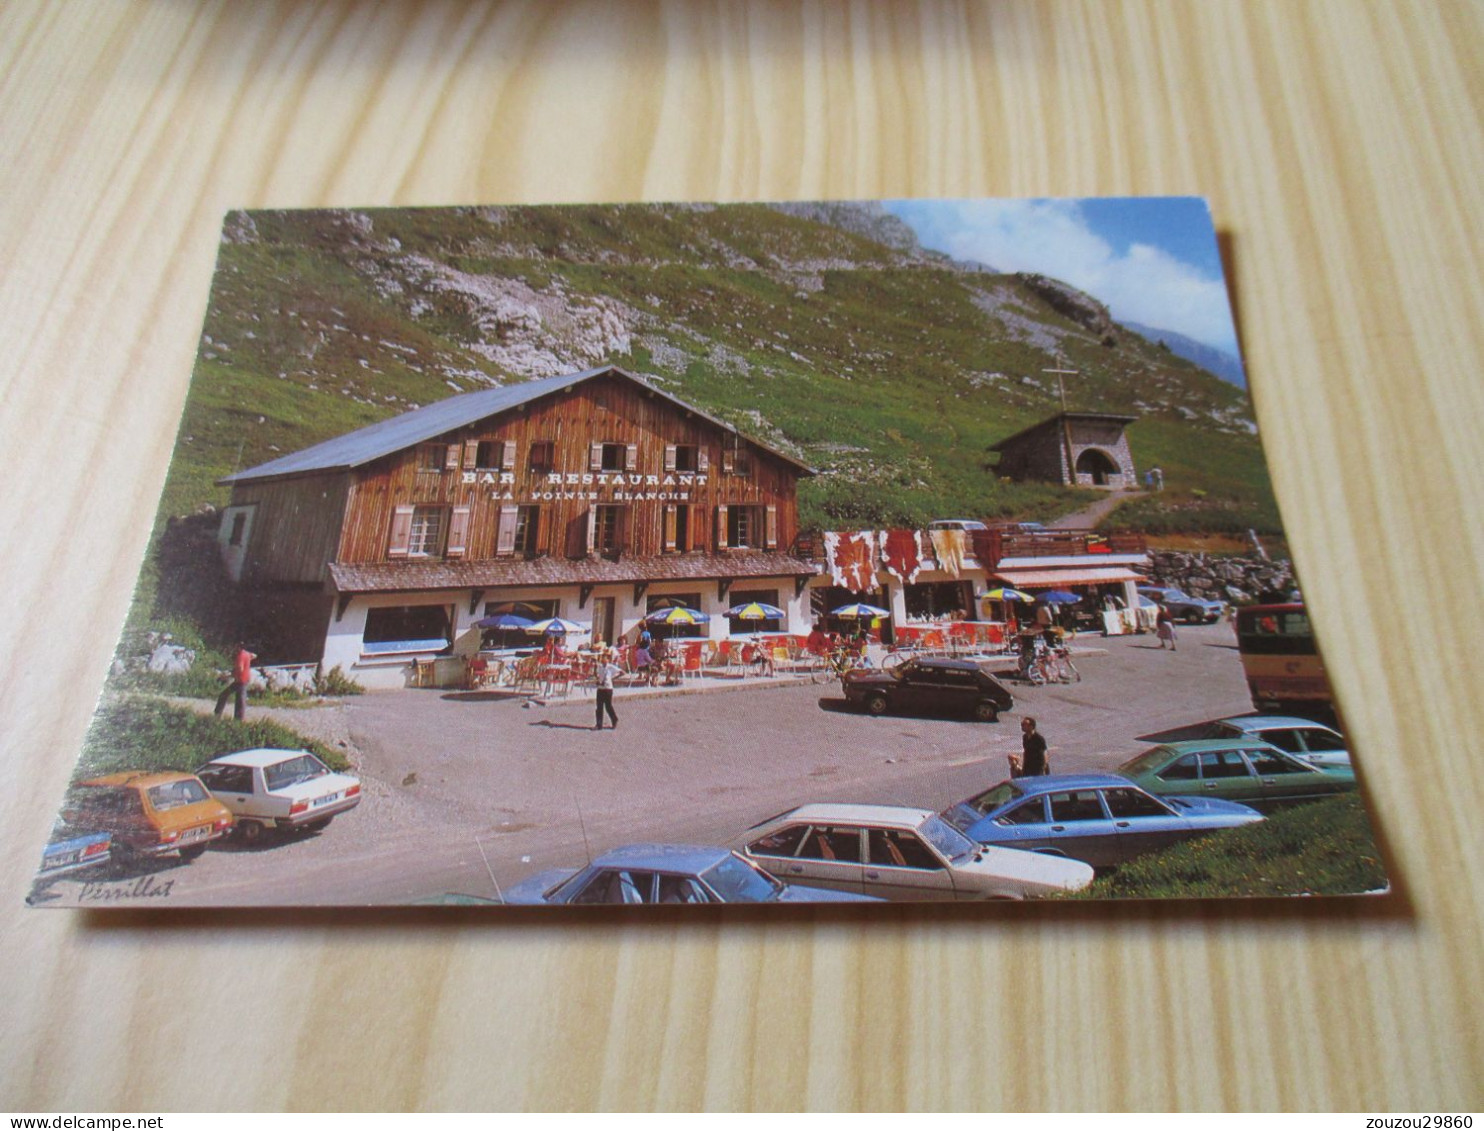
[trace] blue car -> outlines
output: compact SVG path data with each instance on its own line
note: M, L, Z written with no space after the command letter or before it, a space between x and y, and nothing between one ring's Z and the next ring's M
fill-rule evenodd
M1060 854L1099 867L1115 866L1143 854L1212 832L1262 821L1263 815L1246 805L1204 797L1156 797L1116 774L1082 774L1024 777L1006 781L941 813L943 818L969 838L982 844Z
M585 868L551 870L528 878L504 893L506 904L545 905L686 904L832 902L877 902L872 896L783 883L729 849L718 847L665 844L637 844L604 852Z

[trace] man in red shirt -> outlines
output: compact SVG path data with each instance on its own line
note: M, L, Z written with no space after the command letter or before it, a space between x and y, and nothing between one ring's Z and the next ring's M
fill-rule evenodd
M246 693L251 677L252 662L256 659L256 655L250 652L244 644L240 642L234 648L233 673L233 681L222 691L216 702L214 714L220 717L227 701L235 694L234 718L239 721L245 721Z

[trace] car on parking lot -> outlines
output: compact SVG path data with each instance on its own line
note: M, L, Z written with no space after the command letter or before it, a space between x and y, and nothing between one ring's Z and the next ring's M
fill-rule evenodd
M976 843L1065 855L1097 867L1115 866L1140 855L1220 830L1262 821L1263 815L1247 805L1206 797L1156 797L1122 777L1110 774L1029 776L1005 781L942 812L942 818Z
M955 530L968 532L988 530L987 525L983 521L967 519L940 519L929 522L929 530Z
M873 715L882 715L892 711L908 713L954 713L969 714L982 721L996 721L1000 712L1013 709L1014 697L990 672L986 664L975 660L917 657L885 669L854 669L843 674L842 687L847 701Z
M107 864L112 858L111 833L104 831L75 828L59 818L54 823L51 838L43 850L41 865L37 875L37 881L48 881L62 875Z
M260 838L266 829L316 832L328 826L333 818L359 805L362 785L357 777L331 770L325 763L308 751L265 748L256 748L223 755L202 766L196 773L214 797L233 813L241 839L251 842Z
M234 817L226 807L212 798L199 779L190 774L175 772L137 772L127 771L75 783L65 797L60 815L71 826L111 833L111 852L119 859L159 856L173 851L189 861L204 852L209 843L229 833Z
M1171 616L1177 620L1192 624L1213 623L1224 616L1226 605L1218 600L1193 597L1176 588L1140 587L1137 593L1169 609Z
M1281 805L1320 799L1356 788L1356 779L1350 767L1343 765L1316 766L1257 739L1220 739L1165 743L1139 754L1119 767L1119 774L1157 796L1205 796L1248 804L1265 811Z
M1333 728L1302 717L1268 715L1252 715L1221 719L1209 725L1206 738L1257 738L1316 766L1351 766L1351 758L1346 738Z
M863 895L783 882L731 850L721 847L674 844L636 844L604 852L584 868L549 870L523 880L504 893L505 904L539 905L694 904L746 903L853 902L875 901Z
M809 804L771 818L747 831L743 853L779 879L898 900L938 900L1025 899L1079 890L1092 881L1094 869L1082 862L1022 850L976 844L930 810L891 806L842 804Z

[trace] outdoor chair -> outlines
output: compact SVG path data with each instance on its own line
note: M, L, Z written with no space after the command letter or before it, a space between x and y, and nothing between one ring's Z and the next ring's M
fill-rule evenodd
M700 643L686 645L682 661L682 679L700 677L703 669L703 652L704 646Z
M515 667L514 688L517 693L528 691L539 692L541 688L540 656L529 656L518 660Z
M431 658L425 659L415 658L412 662L410 685L417 688L430 688L436 686L436 660Z

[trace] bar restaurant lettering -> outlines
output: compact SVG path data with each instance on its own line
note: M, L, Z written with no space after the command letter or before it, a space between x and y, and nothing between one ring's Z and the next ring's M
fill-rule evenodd
M627 472L551 471L535 484L518 486L515 472L464 470L461 475L463 485L487 485L491 487L489 496L492 500L530 502L565 500L576 501L645 501L690 502L692 488L707 484L709 476L705 473L677 472L660 475Z

